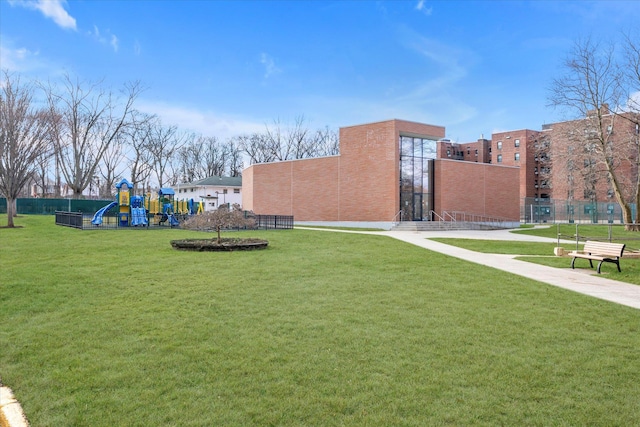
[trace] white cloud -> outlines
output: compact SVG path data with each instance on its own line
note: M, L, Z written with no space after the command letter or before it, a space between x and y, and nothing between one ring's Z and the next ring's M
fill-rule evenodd
M279 74L282 70L276 66L273 58L269 55L265 53L261 54L260 62L265 68L265 76L264 74L265 79L271 77L272 75Z
M116 53L118 50L118 39L115 35L111 35L111 41L110 43Z
M39 52L34 52L24 48L14 48L8 45L4 43L0 43L0 64L2 64L2 68L11 71L26 71L36 69L42 67L41 61L39 57Z
M415 9L422 12L426 15L428 16L432 15L433 9L432 7L426 7L425 4L425 0L419 0L417 4L416 5Z
M92 37L100 43L104 45L109 45L113 48L114 52L118 52L119 46L119 40L117 36L113 34L111 34L109 30L106 31L108 35L103 35L98 27L94 23L93 31L89 31L87 34Z
M627 111L629 111L640 112L640 91L638 91L631 94L630 95L628 100L627 101Z
M136 102L137 108L143 112L157 115L165 125L176 125L183 130L199 133L205 136L215 136L222 140L242 134L256 132L263 132L265 123L235 116L222 114L214 111L178 106L162 102L141 99Z
M65 9L67 3L66 0L9 0L9 3L13 6L18 6L40 11L44 16L51 19L59 26L65 29L77 30L76 21Z

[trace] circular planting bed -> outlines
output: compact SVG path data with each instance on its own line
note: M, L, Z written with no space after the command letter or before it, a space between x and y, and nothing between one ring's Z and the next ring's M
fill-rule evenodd
M215 238L213 239L195 239L173 240L170 242L173 248L180 250L203 251L233 251L265 249L268 244L268 240L258 239L222 238L219 243Z

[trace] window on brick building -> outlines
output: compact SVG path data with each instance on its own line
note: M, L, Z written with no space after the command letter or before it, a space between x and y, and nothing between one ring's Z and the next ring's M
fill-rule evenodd
M497 157L497 163L501 163L502 161L502 156L500 153Z
M497 149L500 150L502 149L502 141L498 141L497 144Z
M519 147L520 145L520 141L519 139L515 139L514 141L514 145L515 147Z
M447 157L451 157L451 151L449 150L447 150Z
M515 153L514 158L515 161L519 161L520 159L520 153Z

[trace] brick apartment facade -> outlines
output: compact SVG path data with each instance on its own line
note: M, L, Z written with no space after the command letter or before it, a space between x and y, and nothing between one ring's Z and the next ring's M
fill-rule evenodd
M535 147L540 137L540 131L526 129L503 132L493 134L491 140L491 163L499 165L519 167L520 171L520 197L532 197L536 198L541 197L549 197L550 187L549 183L542 178L539 172L545 167L545 156L538 155L540 150Z
M491 141L480 137L476 142L465 143L463 144L454 143L447 139L438 141L438 158L483 163L491 163Z
M605 104L599 112L594 111L582 119L543 125L542 130L525 129L494 133L489 141L483 139L469 143L453 143L447 140L438 141L438 158L470 162L484 162L496 165L517 167L519 171L519 194L522 202L538 204L554 200L618 204L601 155L594 154L594 138L600 137L612 147L610 157L613 161L624 199L632 203L637 203L638 161L640 141L640 130L638 113L611 114ZM485 157L481 156L482 146L488 142L490 146L484 151ZM479 155L475 156L475 148Z
M599 119L594 117L545 125L540 139L545 149L540 156L547 161L549 167L540 170L543 176L551 185L550 197L559 199L617 203L601 154L595 154L597 143L593 140L599 136L613 148L608 156L612 161L625 200L635 203L638 178L638 161L640 141L639 115L628 113L620 115L609 113L605 106ZM596 127L595 121L600 119L602 124Z
M401 209L405 220L428 219L431 211L440 212L444 209L519 221L519 171L517 167L491 165L487 162L457 162L438 158L439 145L435 142L445 137L444 127L399 120L391 120L374 123L340 128L340 154L336 156L251 165L243 171L243 208L261 214L294 215L296 222L357 222L390 223L398 219ZM489 147L488 140L477 141L478 156L484 160L488 155ZM475 159L476 149L469 145L469 155Z

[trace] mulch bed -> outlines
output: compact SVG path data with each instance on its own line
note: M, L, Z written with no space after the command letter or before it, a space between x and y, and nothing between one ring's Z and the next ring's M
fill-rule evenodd
M222 238L219 244L217 238L212 239L195 239L173 240L170 242L173 248L180 250L203 251L245 251L250 250L265 249L268 244L268 240L257 239Z

